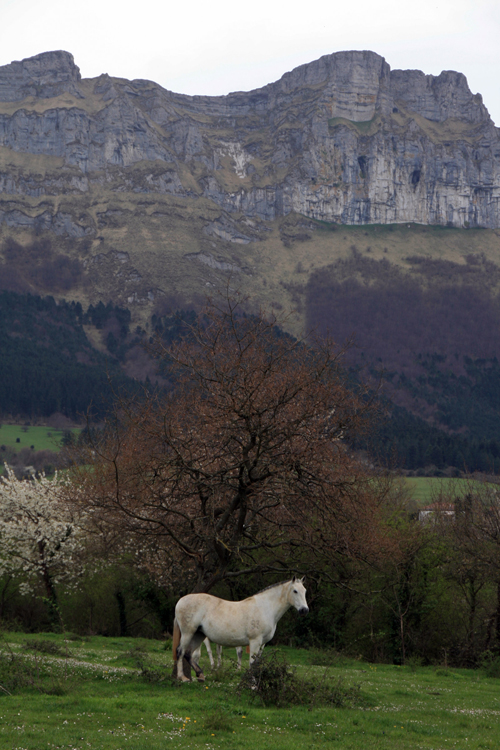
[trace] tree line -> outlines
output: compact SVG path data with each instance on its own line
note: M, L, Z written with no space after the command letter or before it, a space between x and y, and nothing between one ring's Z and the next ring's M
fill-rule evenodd
M130 389L136 387L131 379L124 375L115 358L105 356L90 346L82 325L91 321L97 328L112 315L119 318L122 328L128 331L129 313L113 306L100 303L84 312L79 302L57 302L51 297L44 298L4 291L0 295L0 414L28 419L48 417L57 411L74 420L81 420L90 408L97 417L103 417L112 404L114 389Z
M483 439L465 434L455 434L441 430L414 415L410 412L387 401L383 401L382 416L367 440L361 440L356 444L360 449L364 449L381 464L406 471L415 475L455 476L477 472L485 474L500 474L500 439Z

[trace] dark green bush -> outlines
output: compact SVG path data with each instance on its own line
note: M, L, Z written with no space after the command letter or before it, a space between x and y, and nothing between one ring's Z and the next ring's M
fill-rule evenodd
M495 678L500 678L500 656L490 651L487 651L482 654L481 661L481 665L484 671L485 676Z
M152 684L157 684L163 682L167 682L173 684L177 682L173 677L170 670L168 668L152 664L143 658L138 658L136 663L140 673L140 677L146 682Z
M255 698L259 699L265 705L273 705L280 707L292 704L299 705L328 705L342 707L360 704L362 700L360 686L346 687L341 677L332 682L326 669L321 677L311 678L299 677L295 668L288 663L285 656L276 651L269 650L255 659L249 669L244 672L238 687L238 692L247 691Z
M265 705L282 706L298 702L299 686L296 674L296 670L289 665L285 656L276 651L269 650L255 659L249 669L243 674L238 687L238 691L247 690L253 691L254 697L260 698Z
M48 640L40 640L32 640L26 641L23 645L24 650L31 650L40 653L52 655L67 656L72 655L55 642Z

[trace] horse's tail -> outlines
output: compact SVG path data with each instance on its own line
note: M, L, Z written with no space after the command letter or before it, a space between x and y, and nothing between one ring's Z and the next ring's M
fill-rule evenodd
M174 622L172 648L173 658L174 662L177 662L177 650L179 646L181 637L181 632L176 618L175 617Z

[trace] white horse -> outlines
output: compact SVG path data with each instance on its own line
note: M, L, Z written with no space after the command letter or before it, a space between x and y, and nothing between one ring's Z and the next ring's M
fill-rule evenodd
M217 644L234 647L250 645L250 664L273 636L278 622L286 611L293 605L301 615L309 612L306 600L306 591L302 579L298 579L294 576L292 580L270 586L254 595L238 602L227 601L208 594L190 594L181 598L176 605L175 612L173 643L173 657L177 664L177 675L180 680L189 681L183 672L183 657L187 660L194 670L199 681L204 681L204 674L192 656L206 638Z

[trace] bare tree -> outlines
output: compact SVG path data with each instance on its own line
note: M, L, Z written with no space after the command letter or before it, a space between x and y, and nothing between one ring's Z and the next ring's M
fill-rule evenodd
M273 320L261 315L245 317L237 300L226 299L219 305L211 302L183 340L168 348L157 338L153 352L174 384L171 391L120 404L113 423L109 422L102 438L85 449L77 479L83 490L79 494L100 524L109 525L123 539L135 539L136 555L165 585L170 580L196 591L208 591L219 581L261 570L304 569L325 563L325 556L340 552L359 556L374 542L381 489L364 464L349 449L350 437L366 427L371 406L366 394L348 387L341 365L342 351L336 351L330 342L317 342L311 348L279 332Z

